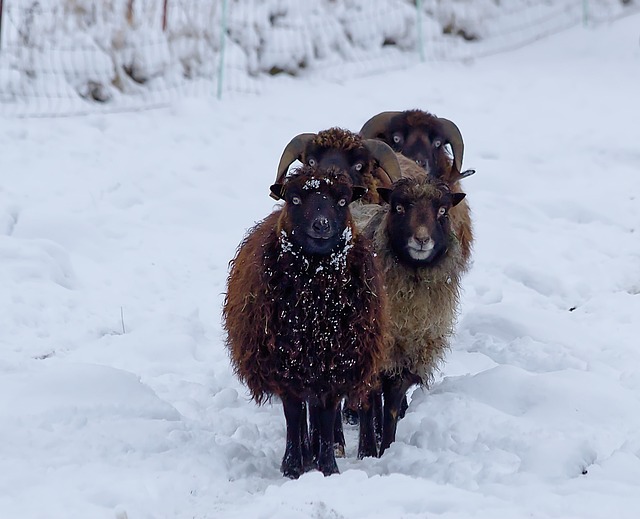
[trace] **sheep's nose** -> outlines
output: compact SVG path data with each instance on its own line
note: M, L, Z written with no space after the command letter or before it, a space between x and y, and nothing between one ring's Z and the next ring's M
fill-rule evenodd
M330 226L329 222L327 218L323 216L318 216L314 221L312 225L313 230L319 234L327 234L330 230Z
M422 245L426 243L430 240L430 236L429 231L427 227L422 226L418 228L414 234L414 239L419 243Z

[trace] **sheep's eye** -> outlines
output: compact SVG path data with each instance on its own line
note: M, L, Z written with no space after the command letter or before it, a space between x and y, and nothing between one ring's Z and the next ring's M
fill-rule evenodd
M301 203L301 201L300 197L296 196L293 196L291 200L292 204L295 205L300 205Z
M363 169L363 164L360 162L359 162L355 164L354 169L359 172L360 171Z
M439 148L442 144L442 141L440 140L435 140L433 144L435 148Z
M347 200L343 198L342 198L338 200L338 204L341 208L342 207L346 206Z
M398 144L402 141L402 137L400 135L396 134L392 137L394 143Z
M446 213L446 207L442 206L444 207L440 207L437 214L438 214L438 217L444 216Z
M403 205L399 204L398 203L395 207L396 212L400 214L403 214L405 211L405 209Z
M310 157L308 160L308 165L313 167L317 166L317 160L314 158Z

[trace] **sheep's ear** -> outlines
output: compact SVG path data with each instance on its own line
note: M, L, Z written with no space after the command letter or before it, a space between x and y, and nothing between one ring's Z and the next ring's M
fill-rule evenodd
M460 203L466 196L466 193L452 193L452 207L454 207Z
M276 183L270 186L271 195L270 193L271 198L276 199L274 200L279 200L283 198L284 191L284 187L283 184Z
M352 197L351 202L355 201L363 197L368 191L367 187L361 186L353 186L352 191Z
M390 197L393 190L391 188L383 187L379 187L378 186L377 191L380 196L385 202L389 203Z

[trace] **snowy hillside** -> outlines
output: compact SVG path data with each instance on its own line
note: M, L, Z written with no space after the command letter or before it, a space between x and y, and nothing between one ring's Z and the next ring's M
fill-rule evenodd
M0 517L27 519L289 518L293 519L488 518L636 519L640 505L640 239L640 155L637 126L640 83L640 15L607 26L576 28L521 50L465 64L425 64L408 70L336 84L287 78L274 79L261 96L231 98L222 103L187 100L168 109L141 113L48 120L0 120L0 420ZM454 345L440 378L430 391L416 391L395 443L381 459L356 460L355 430L349 428L347 457L338 461L342 474L326 478L310 472L295 482L283 479L278 469L284 448L284 422L280 403L257 407L231 373L219 318L228 262L246 229L274 207L268 193L281 151L292 135L338 125L356 130L375 112L418 107L456 121L466 138L465 166L479 171L464 182L478 231L474 266L465 279L462 312Z

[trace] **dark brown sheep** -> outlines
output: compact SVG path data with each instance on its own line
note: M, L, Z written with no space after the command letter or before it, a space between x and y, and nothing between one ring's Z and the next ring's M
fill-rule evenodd
M305 402L309 403L312 422L318 424L315 465L326 475L338 472L333 445L334 420L339 401L347 394L356 401L370 391L383 362L388 316L381 276L373 255L370 241L358 234L349 211L349 203L363 195L364 188L354 186L349 175L333 168L328 171L304 165L284 181L273 185L271 191L286 202L248 232L231 263L223 312L228 347L235 372L248 387L257 403L263 403L275 394L282 399L287 427L287 438L282 470L285 476L296 478L303 472L307 455Z
M286 147L279 162L276 182L280 181L286 174L289 167L296 159L304 164L325 169L336 167L348 173L355 185L365 186L368 190L363 197L362 201L366 203L378 203L379 199L376 188L390 186L392 182L400 178L400 171L397 161L397 157L389 146L377 139L364 139L357 134L345 129L335 127L316 133L304 133L293 138Z
M361 185L367 187L367 192L358 203L352 205L351 211L358 225L369 216L368 205L382 203L377 191L377 187L388 187L401 176L397 155L389 146L378 139L363 139L360 135L339 127L334 127L317 133L304 133L296 136L288 144L282 154L277 170L276 183L284 178L291 164L297 160L304 164L325 168L333 166L348 172L355 185ZM345 444L341 420L337 418L335 434L337 452L344 454ZM357 411L351 408L351 420L357 419ZM278 198L272 194L272 198Z
M449 214L464 199L465 193L453 193L446 182L427 176L420 178L403 178L394 185L393 189L379 189L381 195L389 205L378 207L378 212L371 219L362 233L373 240L375 250L381 264L390 311L392 340L386 364L381 375L384 400L381 453L394 441L397 423L402 401L410 387L415 384L428 384L446 353L456 320L461 277L468 267L457 236L452 230ZM370 440L360 444L359 456L375 456L377 452L373 431L372 413L364 408L361 413L361 437Z
M383 112L373 117L365 123L360 132L364 139L378 139L388 144L398 153L410 159L425 170L429 175L447 182L453 192L462 193L460 180L474 173L474 170L461 171L464 152L464 142L459 128L451 121L421 110L409 110L402 112ZM468 203L464 201L451 211L451 223L460 241L465 260L470 260L473 242L472 220ZM400 161L403 176L412 176L407 171L406 162ZM446 144L450 145L453 157L449 156L445 148Z

